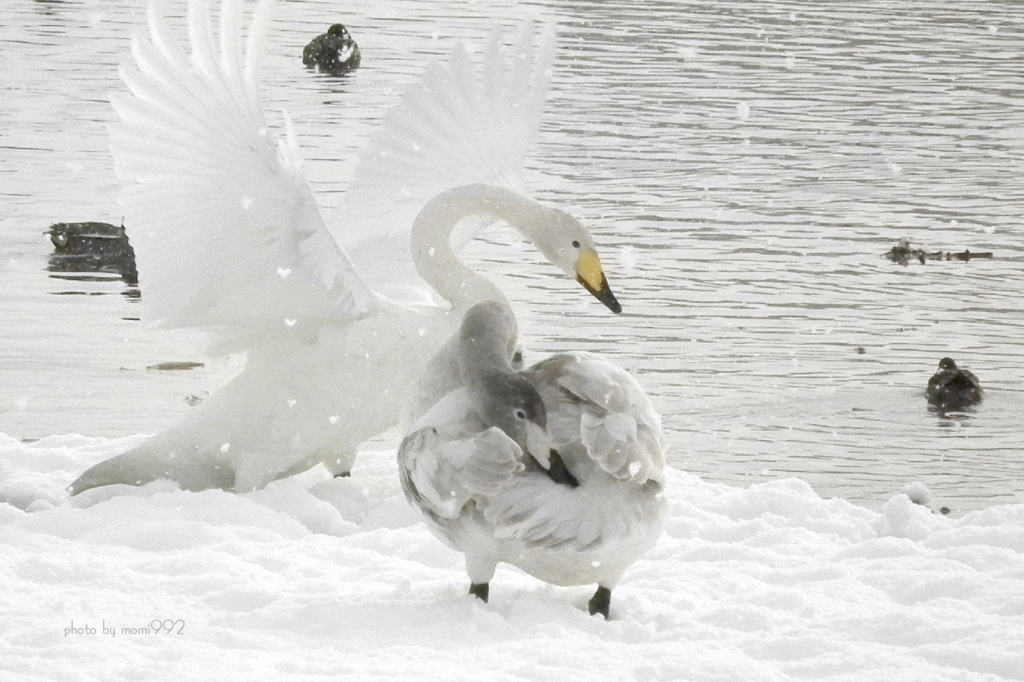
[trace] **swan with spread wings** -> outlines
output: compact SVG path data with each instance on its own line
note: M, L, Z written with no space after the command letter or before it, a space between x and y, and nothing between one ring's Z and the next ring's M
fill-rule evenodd
M536 133L553 61L554 32L522 28L509 51L495 35L484 51L479 76L466 51L457 45L446 63L433 66L386 117L360 162L345 199L345 223L328 230L304 174L295 134L286 115L283 140L268 131L258 86L258 65L269 27L271 0L259 1L244 37L242 0L223 0L216 23L208 0L190 0L187 18L190 52L182 48L155 4L148 11L148 33L132 40L133 64L124 64L120 75L131 93L114 96L119 121L109 129L128 232L137 256L144 322L156 328L196 328L208 332L210 357L244 357L242 370L176 423L125 453L93 466L71 485L72 493L116 483L138 485L166 477L189 489L250 490L324 462L335 475L350 471L358 444L394 425L429 359L452 363L450 338L466 309L482 300L505 300L499 288L460 261L452 234L474 216L504 221L533 243L547 260L576 280L616 313L621 309L609 289L589 230L566 212L540 204L520 191L524 158ZM438 370L436 386L426 381L425 405L448 390L449 373Z

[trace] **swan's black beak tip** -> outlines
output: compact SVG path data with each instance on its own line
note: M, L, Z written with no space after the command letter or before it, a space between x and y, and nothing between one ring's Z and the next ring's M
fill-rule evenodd
M621 306L609 289L606 295L598 296L598 299L615 314L619 314L623 311Z
M600 259L596 251L588 248L580 250L577 258L575 270L578 282L615 314L621 313L621 306L611 291L602 267Z
M621 313L622 309L621 305L609 287L605 278L601 276L600 286L596 288L591 286L583 277L578 277L578 281L585 288L611 311L617 314Z

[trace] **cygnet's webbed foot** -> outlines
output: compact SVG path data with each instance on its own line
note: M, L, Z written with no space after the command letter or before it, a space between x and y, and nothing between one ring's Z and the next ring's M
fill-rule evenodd
M551 479L555 483L569 486L571 488L575 488L579 486L579 482L566 467L558 452L553 449L550 452L550 465L546 472Z
M589 613L592 615L600 614L606 619L608 619L610 606L611 590L603 586L599 586L592 598L588 601Z
M335 473L333 478L344 478L352 476L350 471L345 471L343 472Z
M485 603L488 603L489 591L489 583L472 583L469 590L469 594L473 595Z

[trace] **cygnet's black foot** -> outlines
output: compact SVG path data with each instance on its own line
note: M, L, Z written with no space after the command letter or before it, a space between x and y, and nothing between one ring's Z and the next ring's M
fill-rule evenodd
M342 472L334 474L335 479L336 478L344 478L352 476L350 471L344 471L346 472Z
M591 615L601 614L606 620L609 614L611 590L603 586L599 586L595 593L588 603L589 609Z
M579 487L579 482L567 468L557 451L552 449L550 452L550 465L547 471L548 476L556 483L566 485L572 488Z
M473 595L485 603L488 603L489 589L489 583L472 583L468 592Z

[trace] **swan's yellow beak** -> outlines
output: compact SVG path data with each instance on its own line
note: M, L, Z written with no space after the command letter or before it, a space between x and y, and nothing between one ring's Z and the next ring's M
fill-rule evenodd
M616 298L609 288L598 254L594 251L589 249L580 250L576 263L576 269L577 279L585 288L614 313L620 313L622 309Z

